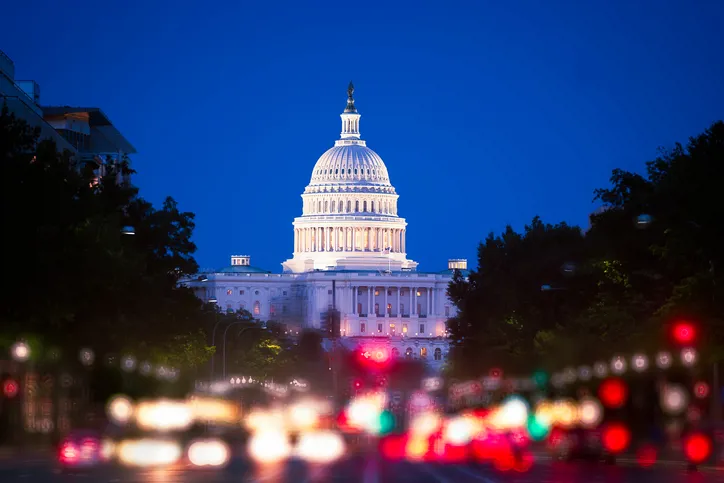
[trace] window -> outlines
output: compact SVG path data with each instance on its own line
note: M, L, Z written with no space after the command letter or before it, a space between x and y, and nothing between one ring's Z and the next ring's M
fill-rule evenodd
M450 307L446 305L444 308L444 314L445 316L449 316L450 314Z
M261 311L260 301L255 301L253 307L253 314L256 315L260 315Z
M426 347L421 347L420 350L420 357L423 358L427 358L428 352L428 351Z
M357 306L357 314L362 314L362 303L358 303Z
M355 212L359 212L359 201L355 201Z
M400 304L399 311L400 314L404 314L404 304Z
M239 295L244 295L245 293L245 291L243 290L239 290Z
M274 304L270 305L270 314L271 316L275 315L276 311L276 308Z
M387 314L390 315L392 314L392 304L387 304Z
M232 289L227 289L227 292L226 290L227 295L232 295L233 292Z
M365 333L366 329L366 324L365 322L361 322L360 325L360 333Z
M230 303L226 305L226 311L229 313L233 313L233 309L231 304Z
M374 308L374 312L376 315L380 315L379 308L379 303L375 303Z
M396 325L393 323L391 323L389 327L390 327L390 333L391 335L395 335L396 331Z
M367 212L367 201L363 201L363 212Z
M255 295L259 295L259 291L257 289L255 292Z
M421 313L421 311L422 305L423 304L419 303L417 305L417 312L416 312L419 316Z
M284 305L282 307L282 313L285 314L287 313L287 307L288 306Z
M393 348L391 352L393 358L399 358L399 350L397 348Z
M391 296L392 295L392 291L390 290L388 290L387 293L388 296Z
M378 333L382 333L383 331L383 324L379 323L377 326Z
M328 291L328 295L332 295L332 291L330 288Z
M379 290L375 290L374 295L377 296L379 295Z
M442 359L442 352L440 348L436 348L434 351L434 360L439 361Z
M413 349L410 347L408 347L405 352L405 358L407 359L411 359L413 355Z
M408 326L407 324L403 324L402 327L402 333L405 334L408 332Z
M283 291L283 296L286 296L287 295L287 291Z
M420 335L423 335L425 332L425 324L420 324L419 327L419 331Z

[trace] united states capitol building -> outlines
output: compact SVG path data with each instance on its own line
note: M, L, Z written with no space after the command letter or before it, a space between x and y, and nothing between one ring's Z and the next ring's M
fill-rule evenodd
M360 346L370 350L385 348L392 356L426 360L433 369L440 369L447 356L446 320L455 315L456 310L445 293L455 269L467 272L467 260L449 260L446 270L429 272L418 271L418 263L408 258L406 248L407 223L398 213L398 197L387 168L381 157L366 145L360 134L360 115L355 106L353 84L349 85L347 106L341 115L342 127L340 138L318 160L312 170L311 179L302 195L302 214L293 221L294 241L292 257L282 263L282 273L274 273L253 266L249 255L231 255L230 266L215 270L203 270L199 276L186 282L200 298L217 302L222 310L230 312L245 309L261 320L282 322L291 331L320 327L321 315L335 307L341 314L340 334L342 343L350 349Z

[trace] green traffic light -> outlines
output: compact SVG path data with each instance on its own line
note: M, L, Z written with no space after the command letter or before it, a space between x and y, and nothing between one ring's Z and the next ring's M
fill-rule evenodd
M395 426L395 418L393 414L389 411L385 410L386 411L382 411L379 417L379 434L382 435L388 434L394 430Z

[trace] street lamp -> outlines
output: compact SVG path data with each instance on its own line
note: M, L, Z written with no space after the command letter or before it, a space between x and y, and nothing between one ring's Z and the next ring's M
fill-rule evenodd
M30 347L26 343L21 341L14 344L11 349L11 355L14 360L20 362L24 362L28 360L31 354Z
M250 323L246 320L241 320L239 321L233 322L227 326L224 332L223 337L222 358L223 360L222 377L224 380L226 377L226 338L228 331L232 326L244 323ZM242 329L239 334L240 335L245 331L249 329L258 328L264 329L264 327L249 326Z

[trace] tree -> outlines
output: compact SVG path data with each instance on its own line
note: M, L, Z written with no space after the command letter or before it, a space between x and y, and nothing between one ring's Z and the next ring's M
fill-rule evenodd
M671 150L662 150L656 159L647 163L646 176L618 170L614 171L610 188L597 190L596 195L608 209L594 219L594 234L609 243L611 255L620 259L632 283L645 301L636 316L649 320L649 330L659 332L670 321L678 317L690 318L700 322L710 344L708 348L718 361L724 354L724 312L724 275L721 268L724 257L724 230L720 222L724 214L724 205L719 198L718 189L724 181L724 123L720 121L713 124L703 133L690 139L686 147L677 143Z
M160 210L139 197L137 188L123 181L132 173L127 162L82 163L68 152L59 153L52 142L38 140L38 132L10 113L5 105L0 113L0 179L4 209L2 215L6 254L6 273L11 274L12 283L6 285L0 319L7 338L12 339L24 334L36 334L45 347L58 346L68 359L76 359L79 347L91 347L99 354L128 351L143 357L164 353L163 358L192 366L200 364L210 353L200 342L199 327L205 327L208 313L190 290L176 286L180 276L197 272L197 267L192 255L196 248L191 239L194 226L192 213L181 212L173 199L167 198ZM135 236L123 235L124 226L135 227Z

